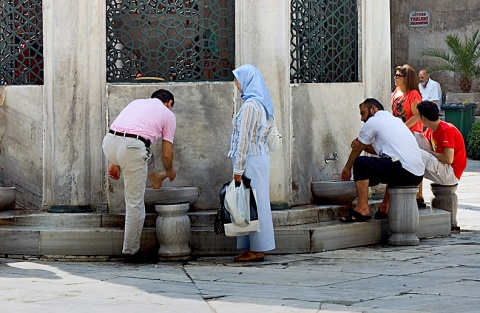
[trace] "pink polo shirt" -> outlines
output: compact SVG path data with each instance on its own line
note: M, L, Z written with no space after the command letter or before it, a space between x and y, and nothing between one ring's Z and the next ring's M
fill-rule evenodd
M163 139L173 143L176 126L176 118L172 111L165 106L159 99L154 98L142 99L135 100L128 104L120 113L109 128L116 131L138 135L150 140L153 143L160 139Z

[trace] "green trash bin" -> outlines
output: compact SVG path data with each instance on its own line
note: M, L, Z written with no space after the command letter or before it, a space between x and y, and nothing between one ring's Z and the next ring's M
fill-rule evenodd
M468 135L472 126L475 121L475 111L478 104L472 103L465 104L459 103L448 103L442 105L442 108L445 112L445 121L454 124L459 130L463 136L466 144Z

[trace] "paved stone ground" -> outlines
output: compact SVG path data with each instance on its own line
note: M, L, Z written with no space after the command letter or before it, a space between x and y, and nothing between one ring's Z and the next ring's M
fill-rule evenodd
M228 313L233 312L419 312L480 312L480 161L470 161L457 191L459 199L458 221L462 231L449 237L422 240L418 247L391 247L373 246L309 254L267 256L266 262L243 264L233 263L231 257L215 257L201 258L185 263L165 263L138 265L125 265L119 261L109 262L56 262L45 260L0 259L0 312L70 312L208 312ZM431 196L429 183L425 182L425 196L427 203Z

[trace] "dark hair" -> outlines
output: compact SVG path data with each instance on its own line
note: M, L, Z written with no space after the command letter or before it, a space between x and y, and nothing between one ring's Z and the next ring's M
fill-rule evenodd
M174 97L172 93L168 91L163 89L160 89L151 94L151 98L156 98L163 102L163 103L167 103L168 101L172 100L172 108L174 104Z
M407 64L404 64L406 65L396 67L396 71L398 71L402 73L405 77L406 83L406 91L407 93L412 90L416 90L419 91L418 82L418 77L414 69L414 68Z
M430 101L423 101L417 104L417 109L420 115L433 122L437 121L439 118L439 110L437 104L434 103Z
M377 100L373 98L367 98L366 100L359 105L359 107L362 105L366 105L367 109L371 109L372 107L376 107L379 111L384 110L384 108L382 104Z

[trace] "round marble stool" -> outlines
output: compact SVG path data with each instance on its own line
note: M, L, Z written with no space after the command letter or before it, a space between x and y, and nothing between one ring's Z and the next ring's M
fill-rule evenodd
M450 212L451 216L451 226L457 226L457 219L456 221L458 202L458 198L456 194L456 189L457 191L458 184L452 185L443 185L432 183L431 188L433 195L431 202L431 206L434 208L441 209Z
M160 247L158 252L159 260L164 261L182 261L189 260L191 256L191 250L188 244L190 237L190 220L187 214L186 214L189 209L189 203L183 203L179 204L161 204L155 205L155 210L159 215L156 221L156 232Z
M392 187L388 186L387 189L390 195L390 201L388 215L388 225L392 235L388 239L388 245L402 246L407 245L419 245L419 239L416 234L419 224L419 214L416 199L416 195L418 190L417 186L412 186Z

